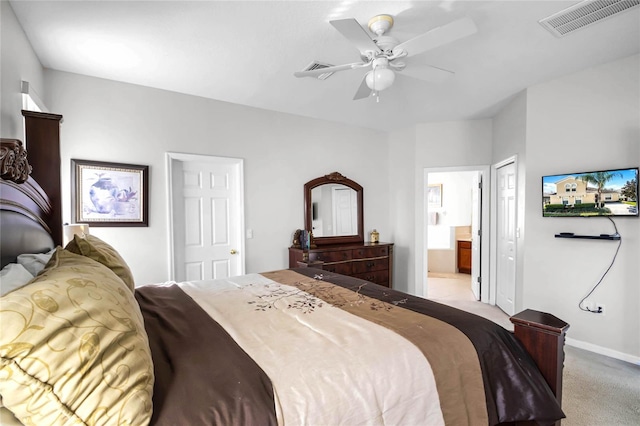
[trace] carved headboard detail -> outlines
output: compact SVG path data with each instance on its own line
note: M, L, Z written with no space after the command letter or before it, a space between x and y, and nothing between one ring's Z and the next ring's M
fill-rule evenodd
M6 139L2 138L0 141L0 178L18 183L22 183L27 180L32 169L27 160L27 153L20 140L12 139Z

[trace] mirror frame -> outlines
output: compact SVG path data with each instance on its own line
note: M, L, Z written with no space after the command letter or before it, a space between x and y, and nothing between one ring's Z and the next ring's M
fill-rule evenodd
M313 237L313 243L319 246L334 244L363 243L364 239L363 204L363 187L354 181L347 178L338 172L333 173L319 177L308 182L304 186L304 201L305 229L312 230L312 206L311 192L313 188L326 184L342 184L356 191L357 197L357 207L358 235L321 237Z

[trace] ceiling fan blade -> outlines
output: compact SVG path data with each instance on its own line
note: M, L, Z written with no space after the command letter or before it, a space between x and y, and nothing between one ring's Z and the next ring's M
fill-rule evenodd
M309 76L311 77L315 77L322 74L334 72L351 69L363 67L370 64L367 62L356 62L358 63L353 63L334 66L324 67L319 67L313 70L294 72L294 76L299 77L305 77Z
M428 65L413 64L413 63L401 71L401 75L412 77L424 81L440 83L451 77L455 74L453 71L448 70Z
M343 19L330 21L330 24L334 26L340 33L352 43L353 43L363 57L367 51L372 51L377 53L382 51L379 48L367 33L360 25L357 20L351 18L349 19Z
M368 74L366 72L362 79L361 83L357 91L354 96L353 100L356 100L366 98L370 96L372 92L372 91L368 86L366 83L366 78Z
M423 34L413 38L394 47L393 54L397 53L401 50L407 52L407 57L419 54L473 34L477 32L477 28L473 20L467 17L457 20L445 25L433 29Z

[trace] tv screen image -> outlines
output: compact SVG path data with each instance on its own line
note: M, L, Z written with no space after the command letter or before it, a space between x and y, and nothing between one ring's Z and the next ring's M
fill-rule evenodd
M638 168L628 168L542 176L542 204L544 217L578 217L617 216L638 217Z

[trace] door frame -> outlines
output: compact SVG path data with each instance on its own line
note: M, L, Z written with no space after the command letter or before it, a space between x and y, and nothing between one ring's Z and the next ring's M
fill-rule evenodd
M175 280L175 270L174 259L175 249L174 245L175 241L174 234L175 234L173 212L173 177L174 173L172 164L174 160L184 162L206 162L218 164L236 165L238 168L238 193L236 194L238 198L240 214L238 226L239 243L240 269L240 275L246 274L245 264L246 260L245 251L245 223L244 190L244 160L239 158L226 157L197 154L192 154L173 152L166 152L167 198L167 226L169 246L168 261L169 280Z
M487 195L492 193L490 183L492 180L490 174L490 166L486 165L478 165L476 166L432 167L423 169L422 189L423 199L423 243L421 256L423 260L422 287L420 296L427 297L428 289L428 250L427 246L428 240L428 209L427 194L428 177L429 173L451 173L459 172L476 171L481 173L483 177L482 182L482 194L480 218L482 225L482 233L480 238L481 302L486 303L491 303L490 299L492 292L490 285L489 275L491 271L490 262L490 236L491 222L490 218L491 212L490 196Z
M490 227L491 231L490 248L490 255L491 263L489 271L490 293L489 304L496 305L497 299L497 263L498 259L497 240L498 240L497 233L498 190L497 173L498 169L514 163L515 171L516 186L515 195L516 214L514 220L516 244L515 245L515 257L514 274L517 281L518 273L518 247L520 238L519 233L518 212L518 184L519 186L517 154L491 165L491 220ZM514 308L517 313L518 309L516 302L518 299L517 286L514 281Z

